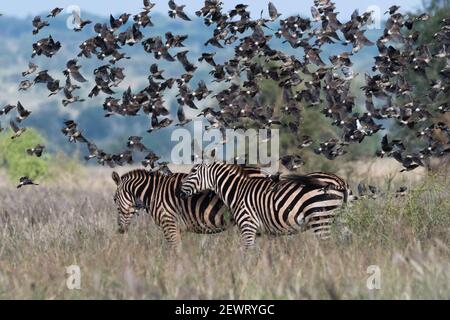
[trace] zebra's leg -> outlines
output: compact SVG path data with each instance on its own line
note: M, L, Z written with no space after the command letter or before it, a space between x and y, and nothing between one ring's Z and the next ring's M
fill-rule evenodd
M325 210L309 215L307 223L307 230L314 234L318 239L323 240L328 240L331 236L331 226L334 220L335 215L335 211L325 211Z
M245 209L241 209L234 215L238 227L240 232L241 242L244 247L249 248L254 246L255 242L256 234L258 229L257 224L253 220L250 215Z
M173 247L177 247L180 243L181 240L179 227L177 221L171 216L167 214L164 214L161 221L161 225L163 232L165 238L168 244Z

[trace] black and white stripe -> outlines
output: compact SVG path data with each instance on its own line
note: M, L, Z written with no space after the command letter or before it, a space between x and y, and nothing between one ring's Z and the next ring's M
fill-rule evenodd
M131 171L121 176L114 172L112 176L117 186L114 200L117 206L119 231L122 233L126 232L132 219L139 209L145 209L151 215L155 222L162 230L167 241L172 244L180 243L180 231L186 231L205 234L219 233L231 226L233 221L225 216L228 210L219 197L209 190L186 199L179 198L179 191L182 180L188 174L178 173L167 175L157 172L152 172L142 169ZM252 177L265 176L258 168L243 168Z
M177 244L180 240L180 231L187 231L197 233L217 233L223 231L230 225L231 221L226 221L225 216L226 208L220 199L211 192L207 191L188 199L181 199L178 195L179 188L182 180L187 174L178 173L167 175L157 172L150 172L142 169L131 171L120 177L117 173L113 172L113 180L118 184L114 199L118 209L118 219L119 231L123 233L127 230L132 218L141 207L151 215L155 222L162 230L167 241L172 244Z
M267 178L251 178L238 166L216 162L197 165L184 180L181 189L183 196L191 196L208 189L214 191L230 209L232 216L240 230L243 244L249 246L254 244L256 233L261 232L272 234L289 234L302 230L310 230L323 239L330 235L330 227L337 210L347 200L349 192L347 183L336 175L318 172L303 176L287 176L277 182Z

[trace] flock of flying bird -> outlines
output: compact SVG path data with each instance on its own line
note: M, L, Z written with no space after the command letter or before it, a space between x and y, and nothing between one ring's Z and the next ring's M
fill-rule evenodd
M197 62L209 64L214 82L222 83L224 89L214 94L201 79L195 86L190 84L197 67L188 57L188 51L183 49L188 35L175 35L168 31L164 36L144 37L145 29L153 26L150 14L155 4L145 0L142 11L134 15L124 13L116 18L111 15L109 23L97 23L93 25L94 35L79 45L78 58L95 58L106 62L93 71L95 83L88 96L106 95L103 105L106 118L115 115L127 116L148 115L150 119L149 133L174 124L164 100L165 91L176 87L178 107L176 125L184 125L191 121L185 114L185 108L198 109L197 103L208 98L213 99L212 106L199 111L197 117L204 117L209 123L209 128L244 128L249 125L264 128L280 127L288 130L296 136L299 150L314 145L313 151L331 160L346 153L345 147L351 143L358 143L382 130L385 119L393 119L402 126L415 131L427 143L423 149L410 153L402 141L383 137L381 149L375 154L380 157L392 157L404 165L404 171L426 165L428 159L450 154L450 133L447 125L434 115L450 112L450 104L445 100L450 90L450 66L446 49L450 42L450 18L442 20L442 29L434 35L434 44L418 45L419 32L415 26L429 19L429 15L410 16L398 13L399 6L392 6L385 14L387 19L383 35L374 43L366 37L365 32L374 19L370 11L360 15L356 9L346 23L339 21L334 3L329 0L315 0L311 9L312 19L296 15L283 18L272 2L268 4L268 18L252 19L246 5L240 4L226 13L219 0L205 0L202 8L194 14L204 19L205 26L214 26L213 35L204 45L213 49L211 53L202 53ZM125 77L124 68L117 65L121 60L131 59L121 49L141 43L144 50L158 60L181 63L184 73L178 78L167 78L156 62L149 67L148 86L136 92L130 87L122 93L121 98L115 97L117 89ZM126 151L118 154L108 154L85 137L75 120L66 120L62 132L72 142L85 143L89 152L85 160L96 159L99 164L112 166L133 163L133 151L147 153L142 165L168 172L167 163L159 162L160 158L142 143L142 137L133 136L129 138ZM75 93L87 81L81 72L81 66L77 59L70 59L62 73L65 77L64 84L31 62L22 75L25 79L19 84L19 90L26 90L32 86L41 84L47 87L50 96L63 92L62 104L66 106L86 100ZM341 137L318 142L302 134L301 115L303 107L319 108L343 132ZM350 88L354 76L351 58L366 45L379 47L371 74L366 74L362 88L366 100L364 113L357 112L355 99ZM282 110L262 104L260 83L266 79L275 81L282 90ZM431 81L426 95L417 95L408 75L416 74L427 78L427 72L436 62L446 65L439 73L439 80ZM15 109L18 116L10 121L14 139L18 138L27 128L18 126L32 114L19 102L15 105L7 105L0 110L0 117ZM31 57L43 55L51 59L60 50L61 44L49 35L33 44ZM270 47L270 42L274 37L303 53L303 60ZM281 156L280 162L289 170L295 170L305 162L298 153ZM341 44L349 49L345 52L328 57L329 63L321 57L322 45ZM183 8L170 0L168 14L171 18L192 21ZM234 46L234 57L220 64L215 61L215 51L228 46ZM78 32L92 23L73 12L74 31ZM32 22L34 36L49 25L49 21L36 16ZM30 155L41 156L44 145L26 151ZM55 18L63 8L54 8L46 18ZM19 186L34 183L25 176ZM272 29L277 20L279 29Z

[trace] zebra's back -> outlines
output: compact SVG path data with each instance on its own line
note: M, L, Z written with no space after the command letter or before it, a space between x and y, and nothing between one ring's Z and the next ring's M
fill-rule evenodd
M231 210L235 221L240 229L245 245L253 245L255 234L260 232L274 234L291 234L298 231L310 230L320 237L327 237L330 232L330 227L337 210L346 200L347 189L345 181L336 175L318 172L302 176L289 176L278 179L272 179L265 177L249 177L240 167L216 162L211 164L198 165L184 181L182 190L186 194L194 194L207 188L216 192Z
M181 173L175 173L169 176L162 176L158 187L155 188L155 192L153 204L149 206L150 210L159 215L168 214L172 214L179 224L180 230L197 233L203 233L208 234L221 232L228 228L232 222L225 217L227 208L217 195L210 191L206 191L189 198L182 199L178 193L180 187L183 179L187 174ZM156 217L156 220L161 220L161 218ZM153 192L149 190L146 192Z
M267 179L251 179L240 185L243 201L251 214L254 221L256 221L260 230L272 234L290 234L302 230L309 230L322 236L329 231L330 225L336 213L335 210L345 202L345 198L344 191L313 186L302 185L293 181L285 180L275 183Z

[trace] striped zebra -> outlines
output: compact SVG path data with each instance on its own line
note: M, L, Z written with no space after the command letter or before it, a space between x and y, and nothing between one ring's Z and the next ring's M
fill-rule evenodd
M183 199L178 196L182 180L188 174L178 173L166 175L157 171L153 172L142 169L136 169L121 176L116 172L112 172L112 178L118 187L113 198L118 210L118 224L120 233L126 232L132 219L140 209L145 209L151 216L157 225L162 228L165 239L172 245L178 244L180 240L180 232L185 231L204 234L210 234L222 232L233 224L232 219L226 219L226 214L228 210L219 197L212 192L208 191L203 192L187 199ZM260 177L265 175L257 168L243 168L250 177Z
M215 192L226 205L230 208L232 217L240 230L242 243L246 246L254 245L256 234L260 232L276 235L283 234L291 234L301 230L309 230L321 238L328 238L330 234L330 227L338 208L346 202L350 193L347 183L336 175L318 172L304 176L294 175L288 175L277 181L265 178L250 178L239 166L217 162L195 165L188 176L184 178L181 188L181 195L186 198L208 189Z

